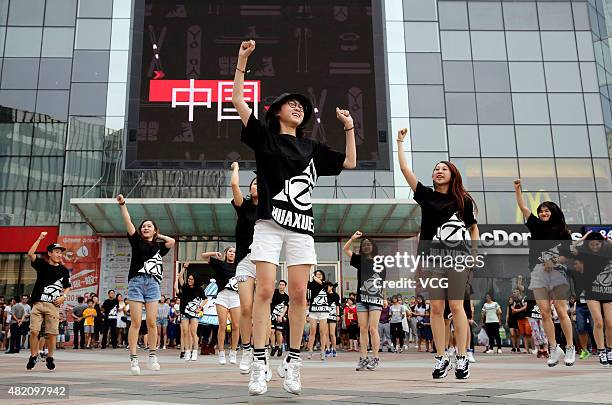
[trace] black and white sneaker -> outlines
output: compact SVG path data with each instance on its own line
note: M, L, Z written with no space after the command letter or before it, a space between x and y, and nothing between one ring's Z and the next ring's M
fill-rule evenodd
M451 368L450 359L446 356L436 356L435 359L434 369L431 376L435 379L441 379L447 376L448 372Z
M30 356L27 364L26 367L27 370L32 370L35 366L38 360L38 356Z
M606 350L600 350L599 353L599 361L600 365L604 367L608 367L608 356L606 352Z
M464 356L457 356L456 358L456 362L455 375L456 379L468 379L470 376L469 367L469 363L468 359Z
M54 360L53 357L46 357L46 365L47 369L52 370L56 369L55 368Z
M611 367L612 367L612 349L608 348L606 349L607 353L608 366Z
M364 358L360 358L358 363L356 367L356 371L359 371L366 370L369 363L369 361L368 357Z

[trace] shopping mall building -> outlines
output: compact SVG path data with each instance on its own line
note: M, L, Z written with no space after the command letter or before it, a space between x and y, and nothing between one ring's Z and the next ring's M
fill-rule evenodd
M235 215L230 203L230 162L241 160L240 180L245 194L253 175L253 154L239 141L240 127L228 99L239 42L247 37L255 39L258 46L250 61L246 94L261 118L271 100L286 89L306 94L317 108L306 135L343 151L344 133L333 113L337 105L350 108L357 127L358 169L320 179L314 192L319 265L347 291L356 289L356 274L342 255L342 245L356 229L381 238L406 239L416 236L421 213L397 165L395 135L400 128L410 128L410 142L403 143L410 163L421 181L429 184L434 163L449 159L460 168L466 186L478 204L481 233L501 235L526 232L514 200L512 180L520 176L531 209L546 199L560 204L570 225L612 224L612 186L610 166L612 157L612 60L608 40L610 14L606 0L565 1L355 0L338 7L325 0L251 2L234 0L190 2L165 0L0 0L0 295L11 296L31 289L35 275L23 254L43 229L70 247L66 260L72 263L76 291L105 290L108 285L124 288L129 253L114 196L123 192L135 222L145 218L155 218L163 233L177 236L179 241L166 264L196 259L198 251L222 249L233 241ZM502 264L491 267L487 277L505 292L512 287L511 277Z

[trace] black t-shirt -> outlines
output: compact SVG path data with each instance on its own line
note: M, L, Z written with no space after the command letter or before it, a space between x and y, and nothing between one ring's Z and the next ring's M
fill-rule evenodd
M151 243L145 240L136 232L132 235L128 235L128 239L132 248L132 253L128 278L128 281L139 275L151 275L156 281L161 282L163 275L162 257L166 255L170 249L165 246L165 242L155 242Z
M258 194L257 219L273 219L285 229L314 236L314 223L311 199L311 194L319 176L334 176L341 173L346 154L331 150L327 145L305 138L299 138L290 135L273 133L251 114L247 126L243 128L240 139L254 150L256 159Z
M422 219L420 233L420 244L419 251L429 252L430 245L438 247L441 240L445 249L469 251L471 237L468 229L473 225L477 223L474 213L474 206L472 202L469 198L465 197L463 215L458 214L459 209L451 193L440 193L429 187L424 186L421 182L418 182L416 190L414 193L414 200L420 205L422 213Z
M314 281L309 281L308 285L309 307L309 311L315 313L328 313L329 311L328 295L325 288L324 284L320 284Z
M103 303L102 307L104 314L104 318L105 320L110 319L117 319L118 301L116 298L114 299L106 299Z
M373 270L374 265L373 260L362 255L353 253L350 260L350 264L358 270L357 276L358 280L357 302L383 307L383 290L382 285L386 275L386 271L384 268L380 273Z
M531 270L537 265L556 258L560 256L570 256L569 248L571 237L568 233L563 232L553 228L532 213L527 219L525 223L531 234L529 244L529 266ZM563 270L567 268L561 264L556 264L554 269Z
M274 292L271 304L271 316L274 321L277 317L282 315L289 303L289 298L287 293L281 293L277 288Z
M209 263L211 267L215 273L215 278L217 283L219 287L219 292L225 289L227 289L238 292L237 282L238 284L236 277L235 279L236 267L235 263L229 263L225 261L222 261L214 257L211 257Z
M527 304L527 302L524 298L518 299L514 299L513 297L513 301L512 308L517 309L521 308ZM522 319L526 317L527 317L529 308L527 307L526 309L519 312L513 313L514 319Z
M235 262L238 263L250 252L250 246L253 240L254 227L257 217L257 207L249 197L245 197L241 206L236 206L234 200L230 202L235 209L238 217L235 228L236 248L236 257Z
M52 302L63 294L64 289L71 287L69 270L64 266L60 264L56 266L51 265L47 260L37 257L35 261L31 262L31 266L36 270L37 276L31 296L32 305L38 301L45 302Z
M612 247L604 241L605 244L600 251L596 253L589 250L584 245L579 249L576 259L582 261L584 270L582 274L576 272L574 278L576 281L576 293L583 293L583 297L587 300L608 301L612 301ZM585 245L589 242L585 240Z
M333 321L337 321L340 315L336 316L336 308L340 308L340 299L339 295L335 292L333 292L328 294L329 312L328 320ZM340 314L342 313L341 311Z
M180 310L181 314L186 315L193 317L197 317L198 308L206 298L204 291L201 287L197 287L195 286L191 287L186 284L182 285L179 292L180 304Z

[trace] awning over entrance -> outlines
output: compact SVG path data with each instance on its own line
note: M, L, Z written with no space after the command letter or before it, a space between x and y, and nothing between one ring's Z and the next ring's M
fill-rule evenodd
M418 232L419 207L413 200L407 199L314 199L313 204L316 236L348 236L358 229L370 235L399 236L410 236ZM228 199L129 199L128 204L131 216L136 226L141 219L149 218L155 220L163 233L181 236L234 236L236 214ZM104 236L121 235L125 234L125 229L116 200L112 199L86 198L73 198L70 202L78 210L82 217L97 234Z

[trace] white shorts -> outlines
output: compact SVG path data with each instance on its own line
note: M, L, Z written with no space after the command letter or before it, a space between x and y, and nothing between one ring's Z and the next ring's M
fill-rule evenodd
M545 288L549 291L551 291L558 286L569 285L565 274L562 272L556 269L549 271L545 271L543 265L539 264L536 265L531 273L531 280L528 288L531 290L542 288Z
M246 281L248 277L255 279L256 277L256 268L255 264L251 260L251 255L250 253L242 259L238 264L236 268L236 272L235 277L240 282Z
M216 304L224 307L228 309L232 309L235 308L240 307L240 302L239 295L236 291L225 289L218 293L216 300Z
M321 321L327 320L329 316L329 313L327 312L312 312L308 314L309 318L314 320Z
M257 221L254 228L254 234L250 257L253 262L261 261L272 263L278 266L283 245L285 245L285 253L286 263L288 267L295 265L316 265L317 261L314 242L314 238L312 236L291 231L284 228L279 225L272 219Z

